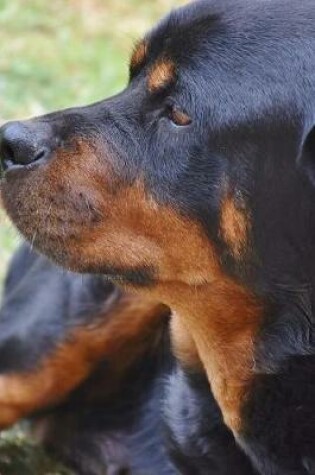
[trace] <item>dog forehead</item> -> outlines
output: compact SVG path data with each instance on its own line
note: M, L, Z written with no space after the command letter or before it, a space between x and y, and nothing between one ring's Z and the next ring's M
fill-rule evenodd
M199 42L199 51L192 59L199 62L199 71L203 73L204 83L210 99L215 124L220 127L225 120L229 124L246 123L253 120L259 121L276 117L289 120L292 125L292 117L305 117L310 109L314 110L315 85L312 80L315 64L315 3L307 1L303 2L290 2L262 0L254 2L235 2L235 6L227 9L220 15L220 26L214 34L209 34L203 42ZM239 11L234 7L239 4Z
M210 100L214 102L214 115L216 103L220 110L220 104L227 102L232 112L234 102L239 113L239 104L243 103L243 108L256 109L264 114L266 105L277 96L278 103L287 105L288 97L292 91L300 90L305 97L306 91L301 72L311 70L315 64L315 48L310 48L315 38L314 22L310 20L315 14L315 3L307 0L303 2L278 0L254 0L250 2L243 0L214 0L206 1L200 0L174 11L159 23L146 37L147 63L151 65L162 57L170 59L176 66L179 76L192 77L198 82L199 92L202 87ZM292 95L290 100L297 99ZM231 120L235 119L233 112Z
M301 56L301 50L305 54L315 36L315 3L311 0L288 2L284 0L253 0L249 2L245 0L199 0L173 11L159 23L146 37L146 44L149 55L149 61L155 61L161 54L168 55L174 60L188 64L197 61L206 63L210 60L229 69L233 66L237 66L235 73L246 69L247 65L259 64L259 60L264 60L264 67L274 68L275 63L279 68L279 58L283 60L282 64L291 65L289 61Z

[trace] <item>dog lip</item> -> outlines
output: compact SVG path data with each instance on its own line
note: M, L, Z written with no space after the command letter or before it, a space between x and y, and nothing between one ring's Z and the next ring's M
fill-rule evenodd
M20 165L11 165L9 169L1 168L0 171L0 182L4 184L5 183L9 180L12 179L16 178L17 175L21 175L22 170L24 167Z
M11 179L20 178L31 172L39 167L41 163L40 164L40 161L32 163L31 163L27 165L14 164L10 165L10 168L6 169L1 168L0 173L0 179L3 180Z
M9 166L2 167L2 174L3 176L7 176L10 172L13 172L19 169L25 168L24 167L24 166L19 164L15 164L11 161L6 161L9 162L8 165Z

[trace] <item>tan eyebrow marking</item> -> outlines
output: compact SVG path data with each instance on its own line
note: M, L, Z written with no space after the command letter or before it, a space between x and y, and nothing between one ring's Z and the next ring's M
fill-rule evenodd
M151 69L148 76L148 87L150 92L155 92L161 89L165 88L173 82L175 81L176 77L176 66L174 62L169 59L162 58L156 62Z
M142 67L145 63L147 58L148 52L148 44L146 40L141 40L136 44L131 57L130 68L132 72L136 71Z

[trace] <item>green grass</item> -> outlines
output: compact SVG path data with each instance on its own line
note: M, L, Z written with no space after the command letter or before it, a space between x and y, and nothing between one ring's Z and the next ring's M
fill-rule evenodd
M146 30L162 12L181 2L178 1L148 1L131 0L120 2L113 0L54 0L54 2L44 2L40 0L0 0L0 39L1 43L0 64L0 116L5 119L32 115L74 104L82 104L98 100L107 95L117 92L126 83L128 58L133 41Z
M68 471L58 463L50 458L47 454L43 452L41 448L31 441L29 437L24 434L26 433L18 428L10 432L0 433L0 471L1 475L74 475L73 472Z
M70 106L90 103L119 91L126 83L128 67L128 58L134 42L141 35L163 14L171 8L187 2L183 0L56 0L52 1L34 0L0 0L0 121L27 117ZM17 242L14 232L4 221L0 214L0 281L4 274L8 259Z

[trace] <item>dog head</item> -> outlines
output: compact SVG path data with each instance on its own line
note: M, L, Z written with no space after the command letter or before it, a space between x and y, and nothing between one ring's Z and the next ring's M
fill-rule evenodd
M311 20L314 10L312 2L258 1L224 1L200 1L174 11L138 43L131 59L129 84L119 95L87 107L69 109L23 122L8 123L1 130L1 153L4 172L2 191L5 208L20 232L40 250L62 265L75 271L101 273L119 282L139 287L148 287L158 283L178 282L194 286L217 279L225 272L252 285L259 285L269 280L302 280L308 278L313 232L314 133L315 89L313 74L315 64L315 28Z

